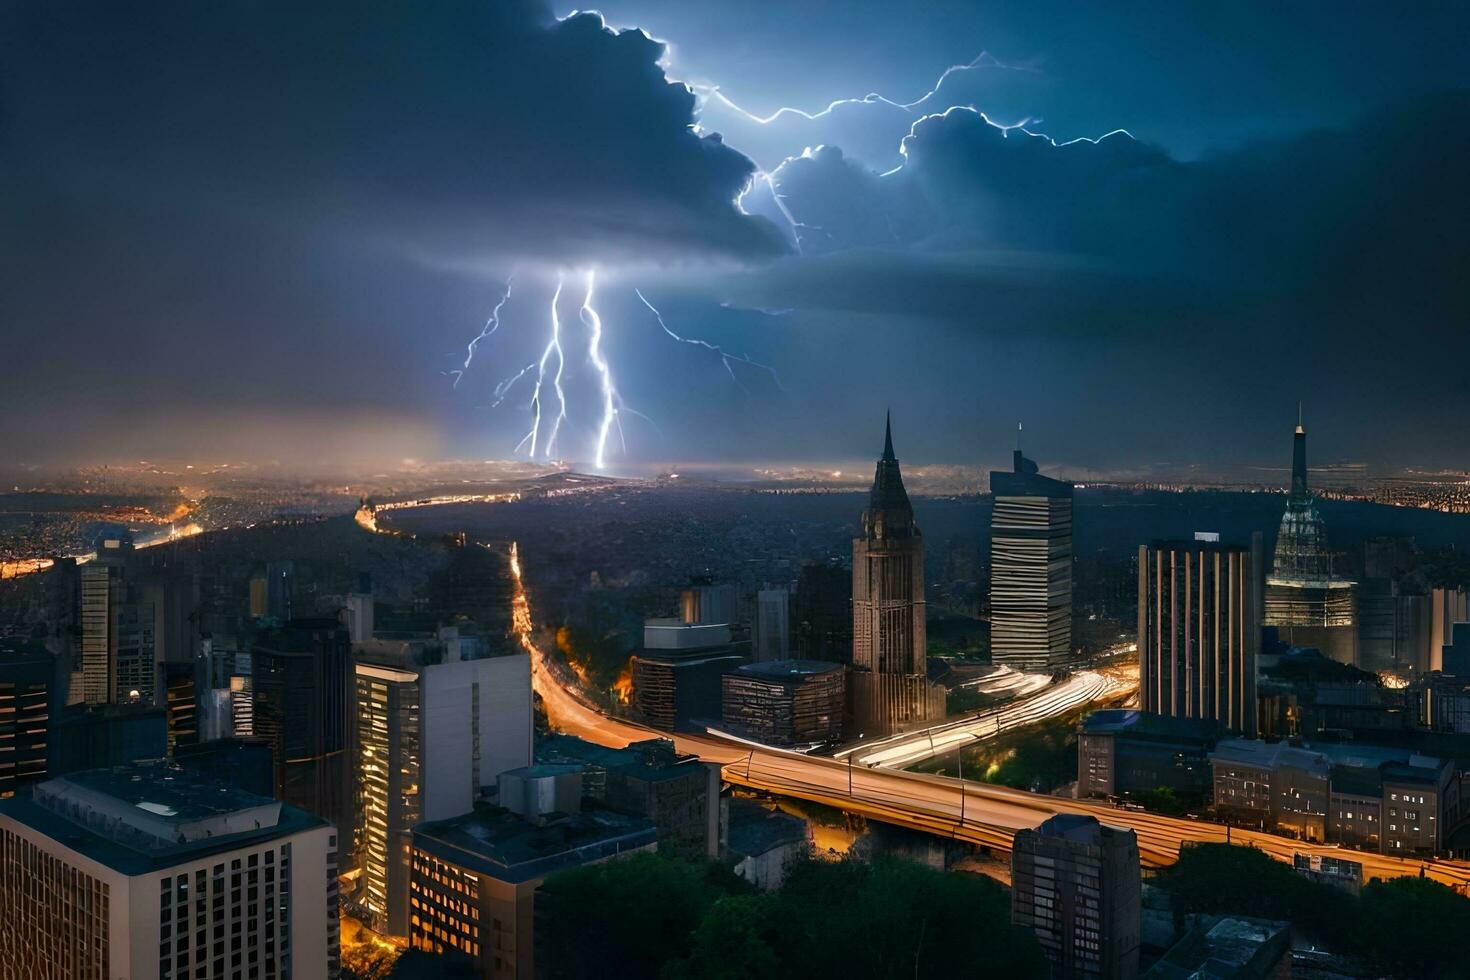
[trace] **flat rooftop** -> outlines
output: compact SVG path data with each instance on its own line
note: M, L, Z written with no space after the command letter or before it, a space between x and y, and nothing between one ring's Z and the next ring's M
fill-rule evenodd
M701 767L697 756L678 754L671 739L652 738L617 749L591 743L575 736L557 734L538 739L535 754L537 764L593 766L611 772L616 772L647 782L685 777L692 767Z
M1332 742L1310 743L1294 746L1286 742L1267 743L1259 740L1228 739L1220 741L1211 759L1268 768L1280 765L1289 765L1326 775L1329 769L1351 768L1376 771L1392 777L1420 780L1434 780L1447 764L1442 759L1418 754L1408 748Z
M797 680L843 670L844 664L826 661L789 659L745 664L735 669L732 673L747 676L773 680Z
M1215 722L1204 719L1179 718L1133 709L1099 709L1085 718L1082 725L1082 732L1097 734L1127 734L1145 737L1166 737L1205 740L1212 739L1218 732L1218 726Z
M540 826L504 809L482 805L470 814L448 820L421 824L413 829L414 846L452 864L514 884L542 877L560 868L574 866L654 844L657 840L657 829L651 820L598 807L587 807L578 813L566 815Z
M324 820L270 798L259 796L167 763L145 762L126 766L67 774L36 785L30 795L0 801L0 813L84 856L129 876L160 870L185 861L322 826Z

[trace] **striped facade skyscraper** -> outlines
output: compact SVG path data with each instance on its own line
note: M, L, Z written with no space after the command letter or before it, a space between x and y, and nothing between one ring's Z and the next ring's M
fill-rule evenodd
M994 497L991 524L991 584L990 589L992 662L1023 671L1048 672L1071 663L1073 484L1040 475L1036 464L1015 450L1013 472L992 471L991 488Z
M1220 544L1214 535L1197 535L1198 540L1157 542L1139 548L1138 623L1141 704L1144 710L1172 717L1211 720L1230 730L1254 737L1257 726L1256 701L1257 662L1260 644L1262 537L1257 531L1249 548Z

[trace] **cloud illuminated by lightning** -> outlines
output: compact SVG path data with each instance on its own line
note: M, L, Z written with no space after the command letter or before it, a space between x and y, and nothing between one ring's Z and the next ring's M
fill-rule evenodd
M503 295L492 311L480 333L469 342L462 367L446 372L454 378L452 387L456 388L471 365L480 342L487 339L497 331L500 325L500 313L511 297L513 277L506 281Z
M544 444L545 456L551 458L561 424L566 418L566 400L562 385L562 379L565 363L560 337L560 324L557 307L563 286L562 278L558 277L557 286L552 298L550 309L550 332L548 341L537 364L538 371L531 402L533 420L531 428L515 449L518 451L529 442L529 457L535 458L539 442L543 414L542 393L549 361L554 353L557 361L552 383L558 406L557 414L552 422L549 434Z
M729 353L719 346L698 338L687 338L678 334L668 327L660 311L635 287L635 294L653 314L659 325L668 336L679 342L705 348L719 355L723 365L731 378L747 395L749 391L736 374L732 362L738 362L760 369L769 373L778 389L785 390L775 369L769 366L753 360L747 356Z

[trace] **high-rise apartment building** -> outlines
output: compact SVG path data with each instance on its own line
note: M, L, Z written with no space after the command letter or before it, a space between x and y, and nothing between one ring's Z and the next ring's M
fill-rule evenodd
M852 601L853 655L850 691L851 713L855 732L869 736L884 735L943 719L944 692L928 680L922 535L915 520L892 445L891 422L886 426L884 452L877 464L868 506L862 516L862 535L853 540Z
M1015 450L1012 471L993 471L990 476L993 505L991 523L991 582L990 589L992 662L1023 671L1047 672L1068 665L1072 659L1072 561L1073 484L1040 475L1036 464Z
M277 798L332 822L345 842L353 830L351 741L353 712L352 659L347 629L333 619L296 620L284 627L266 631L257 638L252 651L253 733L268 740L274 750Z
M31 795L0 801L0 977L171 980L184 977L325 980L339 976L336 834L328 824L304 812L161 763L73 773L38 784Z
M409 835L415 823L450 819L470 812L485 789L495 786L500 773L530 764L532 744L532 703L530 661L525 653L487 659L419 664L410 662L356 663L358 825L355 851L363 873L356 902L377 931L406 937L409 924Z
M1058 978L1129 978L1137 975L1141 930L1141 885L1139 852L1134 831L1101 824L1095 817L1077 814L1057 814L1033 830L1021 830L1014 837L1012 857L1012 922L1035 933Z
M1260 634L1259 613L1261 537L1257 532L1249 549L1207 540L1157 542L1139 548L1137 631L1140 661L1140 697L1143 710L1172 717L1211 720L1230 730L1253 736L1256 730L1256 692ZM1205 533L1197 538L1216 538Z

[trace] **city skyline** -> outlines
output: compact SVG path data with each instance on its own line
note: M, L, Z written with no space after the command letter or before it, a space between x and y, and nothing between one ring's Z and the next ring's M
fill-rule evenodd
M1100 5L1090 0L610 0L590 11L539 0L148 0L0 0L0 913L0 980L620 980L1286 977L1458 977L1470 922L1470 262L1464 173L1470 173L1470 7L1460 2Z

